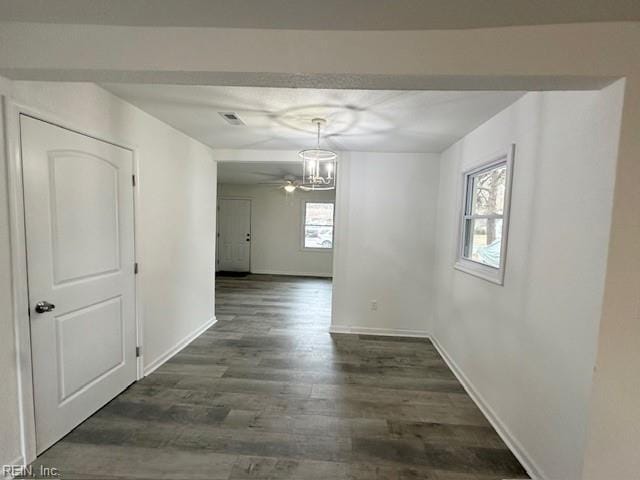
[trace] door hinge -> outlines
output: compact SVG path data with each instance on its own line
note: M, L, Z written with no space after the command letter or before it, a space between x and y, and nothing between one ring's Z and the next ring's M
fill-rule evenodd
M136 176L134 175L132 175L132 186L135 187L136 185Z
M136 346L136 358L141 357L142 351L142 347L138 346Z
M134 274L138 274L139 272L139 265L136 261L134 264Z

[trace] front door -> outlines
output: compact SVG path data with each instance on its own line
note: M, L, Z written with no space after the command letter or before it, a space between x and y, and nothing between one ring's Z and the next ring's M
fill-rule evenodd
M229 271L250 272L251 222L251 201L244 199L219 199L219 262L218 269L224 271Z
M20 119L25 211L37 454L41 453L136 380L136 352L134 261L134 220L131 151L22 115Z

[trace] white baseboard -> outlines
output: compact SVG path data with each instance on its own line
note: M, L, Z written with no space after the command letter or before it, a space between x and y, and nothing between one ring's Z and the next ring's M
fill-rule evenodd
M538 480L547 480L548 478L543 471L532 459L526 450L492 408L461 369L435 337L431 336L431 340L436 349L465 389L468 394L479 408L505 443L516 457L531 478Z
M312 272L293 272L289 271L267 270L256 270L252 269L250 273L257 274L274 275L297 276L319 277L326 278L331 278L332 274Z
M198 337L217 322L216 316L214 316L204 324L181 340L174 346L161 355L144 368L144 377L150 374L183 349L196 338Z
M395 329L366 327L348 326L333 325L329 328L330 333L338 333L355 334L370 335L393 336L425 338L430 338L429 334L425 331L419 330Z
M11 462L7 464L6 465L7 466L15 466L24 467L25 465L24 458L23 456L19 456L18 458ZM0 479L7 480L12 480L14 477L14 475L5 473L4 469L5 465L1 466L0 467Z

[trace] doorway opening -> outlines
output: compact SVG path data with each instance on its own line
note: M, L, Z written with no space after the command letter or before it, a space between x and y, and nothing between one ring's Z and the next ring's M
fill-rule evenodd
M217 209L216 294L216 317L219 322L253 314L255 308L242 306L260 304L272 322L271 328L301 328L301 324L293 325L287 323L287 312L298 310L315 311L315 325L327 331L331 324L331 300L336 190L308 191L297 187L302 181L302 166L300 161L282 162L245 162L223 161L218 163ZM260 326L258 330L267 326L268 322Z

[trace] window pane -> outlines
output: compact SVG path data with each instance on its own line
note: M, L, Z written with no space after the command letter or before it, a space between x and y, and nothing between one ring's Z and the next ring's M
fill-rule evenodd
M306 203L305 221L305 225L320 225L333 226L333 215L334 205L331 203Z
M470 214L477 215L503 214L505 196L506 174L506 165L503 164L493 169L476 174L470 177L470 182L472 183L471 210Z
M304 248L324 248L328 249L332 248L333 236L333 226L305 226Z
M501 243L503 219L468 219L465 223L465 233L464 256L477 262L500 269Z

